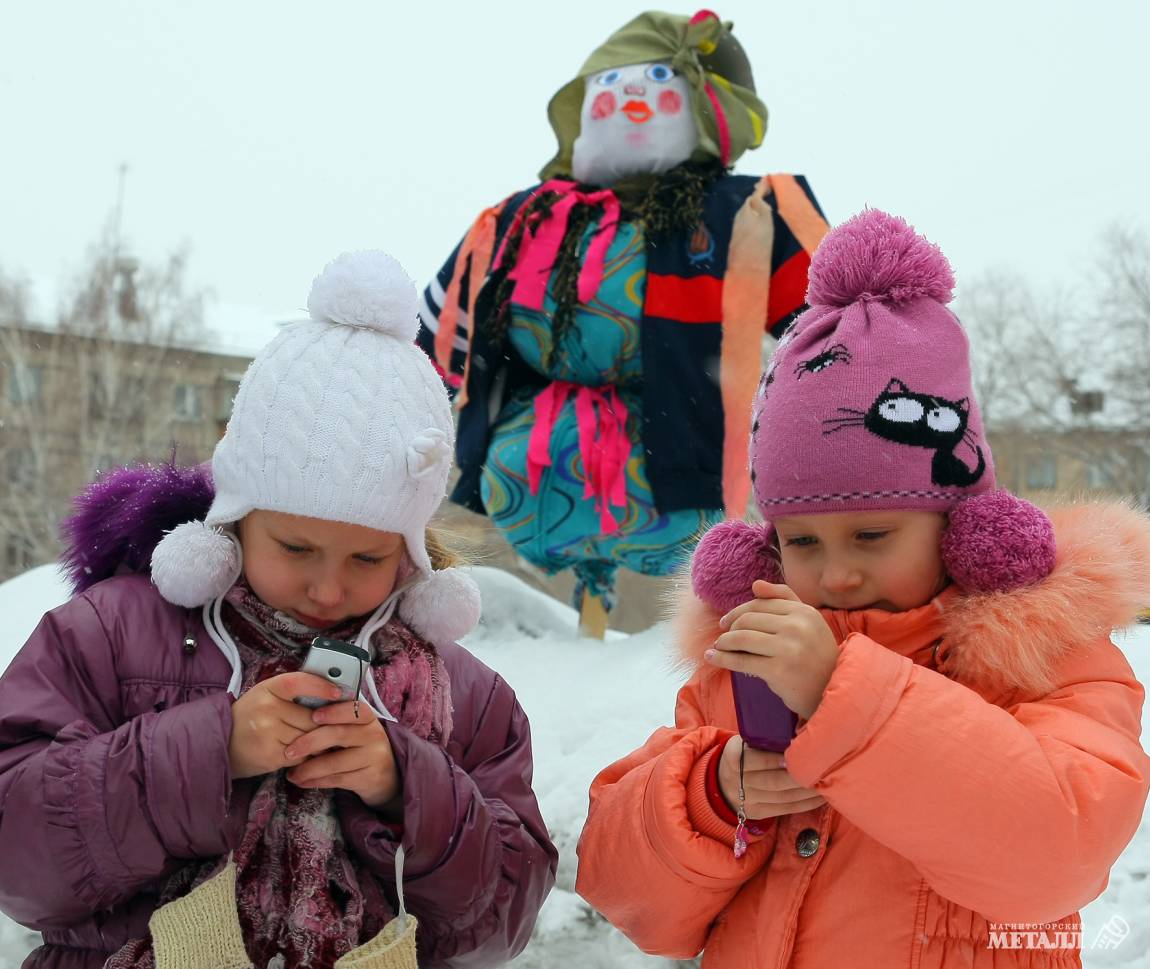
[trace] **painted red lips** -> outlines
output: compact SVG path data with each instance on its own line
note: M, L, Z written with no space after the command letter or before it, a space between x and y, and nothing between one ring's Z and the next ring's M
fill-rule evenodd
M621 110L632 122L639 124L645 123L653 117L655 112L645 101L629 100L623 106Z

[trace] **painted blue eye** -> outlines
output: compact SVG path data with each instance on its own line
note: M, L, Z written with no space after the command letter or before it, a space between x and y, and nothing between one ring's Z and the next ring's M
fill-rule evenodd
M596 83L605 86L609 86L619 82L622 73L618 70L610 70L601 75L596 79Z
M665 83L674 77L674 71L669 65L663 64L653 64L647 68L645 72L647 77L651 80L660 83Z

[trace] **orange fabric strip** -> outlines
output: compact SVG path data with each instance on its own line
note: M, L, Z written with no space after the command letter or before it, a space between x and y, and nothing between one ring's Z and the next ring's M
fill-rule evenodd
M809 253L813 253L829 229L828 225L800 186L793 175L785 174L768 175L768 182L776 197L779 215L803 248Z
M774 238L774 212L762 196L770 191L769 177L764 177L758 183L737 214L734 222L722 294L722 338L720 358L720 386L724 417L723 465L722 486L726 516L740 518L744 515L751 488L748 457L752 405L762 366L762 339L770 292L772 251Z
M453 269L452 277L447 288L443 304L440 311L437 330L434 342L436 361L445 372L449 373L454 338L457 330L459 310L459 296L463 274L467 265L477 228L483 217L482 213L479 218L469 229L459 249Z
M475 310L478 294L489 272L494 253L494 247L498 218L506 203L502 201L499 205L484 210L473 227L474 234L468 281L467 349L463 375L463 382L457 395L456 404L457 409L461 409L468 402L467 385L470 367L472 339L475 323Z

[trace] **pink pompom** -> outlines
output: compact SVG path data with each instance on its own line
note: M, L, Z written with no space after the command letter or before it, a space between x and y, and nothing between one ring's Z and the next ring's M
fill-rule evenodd
M827 234L813 255L808 276L807 303L813 305L845 306L860 300L877 300L900 304L922 295L943 303L949 302L953 295L954 277L947 259L939 248L918 234L905 220L876 209L866 209Z
M772 582L782 582L782 577L774 546L774 530L768 525L753 525L740 520L728 520L715 525L704 534L693 555L691 565L692 587L699 598L716 609L725 612L753 598L752 587L754 581L760 579Z
M946 573L965 591L973 593L1006 592L1039 582L1052 572L1055 564L1056 548L1053 526L1048 517L1034 505L1002 490L970 497L958 503L949 513L949 523L941 538L941 552Z

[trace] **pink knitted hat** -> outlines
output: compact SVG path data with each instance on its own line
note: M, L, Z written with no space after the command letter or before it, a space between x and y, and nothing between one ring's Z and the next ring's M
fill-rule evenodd
M877 210L866 210L830 232L812 257L807 298L810 307L782 340L762 380L755 402L751 451L752 478L759 507L767 521L783 515L888 508L946 511L964 497L993 490L995 482L992 459L972 390L967 338L956 316L946 306L953 294L954 278L945 256L901 219Z
M949 517L939 548L948 575L968 593L1001 593L1042 581L1054 567L1056 549L1052 525L1042 510L995 487L993 465L971 384L968 341L957 318L945 305L951 298L955 279L944 255L902 220L877 210L867 210L830 232L815 252L809 272L808 308L778 345L755 398L750 457L755 494L765 525L730 519L706 532L693 555L691 570L694 592L716 609L727 610L752 598L754 580L781 581L771 521L789 515L880 509L946 511Z

